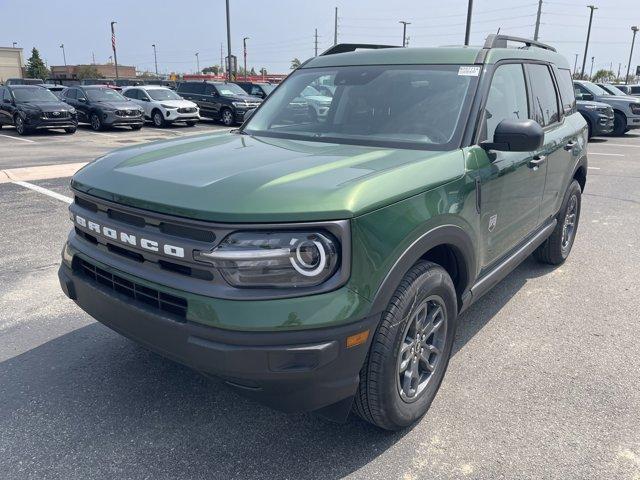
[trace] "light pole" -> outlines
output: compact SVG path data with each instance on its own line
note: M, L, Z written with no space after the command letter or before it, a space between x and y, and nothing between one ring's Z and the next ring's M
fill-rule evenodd
M594 61L595 57L593 55L591 58L591 65L589 78L591 79L593 77L593 73Z
M61 44L59 47L62 49L64 65L66 69L67 64L66 60L66 56L65 51L64 44Z
M200 74L199 59L199 52L196 52L195 54L197 66L197 74Z
M633 32L633 34L631 48L628 65L627 66L627 71L625 79L625 84L628 84L629 80L629 73L631 66L633 52L635 39L637 33L640 27L636 26L632 26L631 28Z
M464 44L468 46L469 45L470 37L471 20L472 16L473 4L473 0L468 0L468 8L466 24L465 37L465 42Z
M541 17L542 9L542 0L539 0L537 12L537 16L535 26L534 37L534 41L538 41L539 37L539 30Z
M158 76L158 70L157 55L156 46L157 45L153 44L152 45L154 51L154 55L155 69L156 76Z
M574 53L575 57L573 73L575 75L577 72L577 63L579 55L578 53Z
M247 51L246 40L250 39L250 37L244 37L243 40L243 45L244 65L244 72L245 82L247 79Z
M411 22L403 21L398 21L403 25L403 29L402 46L405 47L406 45L406 27L411 24Z
M114 25L118 22L112 21L110 25L111 25L112 39L113 59L114 57L115 73L116 79L118 79L119 78L118 69L117 54L116 49L116 39Z
M230 15L229 0L226 0L226 15L227 37L227 47L228 65L227 78L230 83L232 80L232 67L231 62L232 64L231 53L231 44L230 21Z
M584 77L584 74L587 56L591 29L594 10L599 8L593 5L589 5L586 7L590 8L590 14L587 34L584 53L581 73L581 77Z

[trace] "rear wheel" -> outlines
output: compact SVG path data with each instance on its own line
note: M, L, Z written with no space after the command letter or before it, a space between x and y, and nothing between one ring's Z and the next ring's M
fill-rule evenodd
M90 122L91 128L95 131L99 131L103 129L103 125L99 115L96 113L92 113L90 116Z
M540 262L555 265L562 264L568 257L571 251L575 238L579 222L581 207L581 188L577 180L573 180L568 189L557 217L557 223L553 232L548 238L535 252L535 256Z
M369 353L360 374L360 384L353 407L359 416L379 427L390 430L396 430L409 426L426 413L434 398L446 371L453 343L457 320L457 304L455 288L447 272L437 264L423 261L416 265L406 274L383 315L382 320L373 338Z
M614 124L613 135L617 136L621 136L625 134L628 130L627 129L627 119L622 113L618 112L614 112Z
M164 116L161 111L157 110L154 110L152 114L152 120L155 126L159 128L164 127L166 124L166 120L165 122Z
M16 115L14 121L15 126L16 130L19 135L26 135L31 132L30 131L26 126L24 121L20 115Z
M221 116L221 120L224 125L230 127L228 126L233 126L235 122L234 118L233 113L230 109L226 108L222 111Z

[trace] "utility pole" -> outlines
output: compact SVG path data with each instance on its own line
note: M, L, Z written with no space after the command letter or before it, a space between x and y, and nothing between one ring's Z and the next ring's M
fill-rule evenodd
M539 37L539 30L541 17L542 9L542 0L539 0L535 28L534 37L534 41L537 41Z
M115 73L116 79L119 79L118 68L117 54L116 47L116 39L114 25L118 22L112 21L111 24L112 39L113 59L114 57Z
M232 80L232 71L231 44L230 21L230 17L229 0L226 0L226 14L227 36L227 42L228 64L227 78L230 83Z
M633 32L633 34L631 48L628 65L627 66L627 71L625 79L625 84L628 84L629 80L629 72L631 67L633 51L634 48L635 38L639 28L638 26L632 26L631 29Z
M595 57L593 56L591 57L591 61L590 76L589 74L590 80L593 76L593 72L594 62Z
M245 82L247 79L247 53L246 40L250 39L250 37L244 37L243 40L243 45L244 65L244 72Z
M575 57L573 73L575 75L577 72L577 63L579 55L578 53L574 53Z
M464 44L468 46L469 45L470 37L471 20L472 16L473 4L473 0L468 0L468 8L466 24L465 37L465 42Z
M411 24L411 22L403 21L399 21L399 23L403 24L403 29L402 46L405 47L406 47L406 27Z
M66 69L67 64L66 60L66 56L65 51L64 44L61 44L59 47L62 49L64 65Z
M94 66L96 62L95 61L95 54L96 53L92 52L92 63Z
M590 9L590 14L587 34L584 53L581 73L581 77L584 77L584 74L587 56L590 36L591 29L593 16L594 12L598 7L591 5L586 6Z
M621 63L619 63L617 76L616 79L619 80L621 71Z
M155 71L157 77L158 75L158 70L157 55L156 46L157 45L153 44L152 45L154 51L154 55Z
M223 47L223 43L221 41L220 50L220 73L224 74L225 70L224 59Z
M317 27L315 30L315 34L314 55L316 58L318 55L318 36Z
M334 22L334 45L338 44L337 43L338 33L338 7L335 7Z
M196 52L195 54L197 65L197 74L200 74L199 57L199 52Z

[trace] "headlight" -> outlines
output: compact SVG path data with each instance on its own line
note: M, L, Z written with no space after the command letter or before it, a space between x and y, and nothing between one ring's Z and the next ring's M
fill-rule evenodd
M72 109L69 109L69 113L72 115L75 115L77 113L75 109L74 108L70 108Z
M588 110L596 110L598 107L595 105L584 105L584 108Z
M629 106L632 113L638 115L640 115L640 103L631 103Z
M166 109L177 109L178 107L176 106L161 104L162 107Z
M237 108L241 108L249 106L244 102L232 102L232 104Z
M284 231L282 232L237 232L228 236L212 251L199 251L194 253L196 260L208 263L216 267L228 283L236 287L270 287L291 288L317 286L330 278L336 271L339 264L339 244L329 233L310 231Z

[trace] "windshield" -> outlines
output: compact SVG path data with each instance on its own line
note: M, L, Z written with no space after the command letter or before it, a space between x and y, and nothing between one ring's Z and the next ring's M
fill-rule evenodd
M226 96L243 95L247 95L247 92L237 85L232 83L225 84L220 84L216 86L220 94Z
M182 97L181 97L171 90L167 89L150 89L145 92L154 100L162 101L167 100L182 100Z
M433 65L413 66L394 65L390 66L358 66L313 68L297 70L272 94L250 119L243 131L250 134L284 138L353 144L432 149L452 149L458 143L462 129L459 125L477 83L479 72L472 67L461 68L457 65ZM333 97L323 95L316 86L322 86L333 92ZM304 108L300 108L300 100L305 99Z
M87 97L92 101L103 102L116 101L114 102L127 101L127 99L114 90L107 88L92 88L86 90Z
M611 94L602 88L595 84L591 82L586 81L582 83L591 93L597 96L607 96L611 95Z
M13 92L16 102L59 102L59 99L48 90L44 88L17 88L13 87Z

